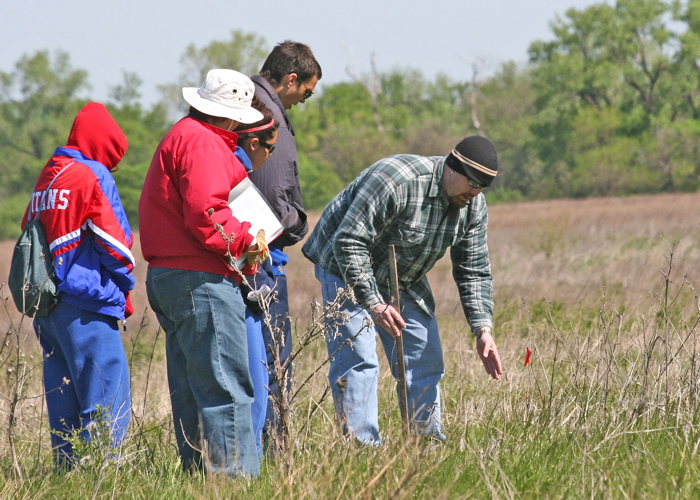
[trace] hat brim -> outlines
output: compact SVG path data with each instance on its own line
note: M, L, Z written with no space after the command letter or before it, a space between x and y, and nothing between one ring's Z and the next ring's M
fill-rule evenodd
M445 162L448 167L459 174L464 176L485 187L490 187L495 177L486 174L462 162L451 153L446 158Z
M263 119L263 114L252 107L242 108L233 108L202 98L198 92L199 88L193 87L184 87L182 90L183 97L186 102L199 111L207 115L231 119L244 124L249 124L257 122Z

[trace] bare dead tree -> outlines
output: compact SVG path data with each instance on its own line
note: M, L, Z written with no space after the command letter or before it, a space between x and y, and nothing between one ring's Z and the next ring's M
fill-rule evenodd
M471 88L469 92L469 99L471 111L471 119L474 127L480 136L487 137L478 116L478 98L481 90L482 82L478 79L480 70L483 65L483 61L480 62L474 62L472 65L472 69Z
M378 97L382 92L381 84L377 70L375 54L373 52L370 56L371 70L369 84L347 66L346 72L350 78L368 92L370 96L373 115L378 133L379 132L384 132L384 127L379 112Z

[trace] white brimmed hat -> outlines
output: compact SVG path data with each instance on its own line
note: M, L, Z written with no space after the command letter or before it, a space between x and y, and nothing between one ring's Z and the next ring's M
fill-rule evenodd
M247 76L234 70L224 69L214 69L209 71L204 82L200 88L190 87L184 87L182 91L185 101L200 112L211 116L227 118L246 124L254 123L263 119L263 115L251 106L254 93L254 84Z

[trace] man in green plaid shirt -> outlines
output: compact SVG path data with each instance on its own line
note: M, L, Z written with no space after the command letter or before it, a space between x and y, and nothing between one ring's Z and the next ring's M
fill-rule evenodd
M340 288L351 287L356 301L346 300L343 307L348 319L333 338L327 338L328 353L332 356L329 375L336 412L345 432L368 444L379 444L377 389L379 368L376 352L376 335L380 337L395 378L398 372L393 337L403 335L409 410L415 429L424 435L441 440L446 439L441 429L439 381L444 374L442 349L434 312L435 304L426 275L450 246L453 272L467 320L477 339L477 350L487 373L496 380L502 373L501 361L492 335L493 287L487 244L488 215L482 190L490 185L497 173L498 163L495 148L486 138L474 136L465 138L445 157L427 157L412 155L396 155L382 159L364 171L327 206L302 251L315 265L316 276L321 283L324 303L333 302ZM390 245L395 245L402 306L400 312L390 305L388 251Z

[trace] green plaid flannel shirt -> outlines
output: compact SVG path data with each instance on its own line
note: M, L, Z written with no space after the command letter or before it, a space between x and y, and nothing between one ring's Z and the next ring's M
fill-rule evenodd
M395 245L401 294L409 294L427 314L434 316L435 303L426 275L450 246L454 280L457 284L465 315L473 332L485 325L492 326L493 304L493 283L487 244L488 216L484 197L481 193L461 209L450 206L441 185L445 157L427 157L411 155L395 155L383 159L368 168L329 203L302 250L306 257L327 271L343 278L348 285L352 285L359 305L368 308L390 301L388 253L389 245Z

